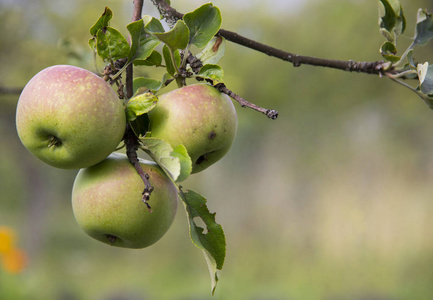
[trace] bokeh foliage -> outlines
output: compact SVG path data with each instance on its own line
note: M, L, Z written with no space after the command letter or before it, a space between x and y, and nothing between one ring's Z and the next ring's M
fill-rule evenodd
M272 121L257 113L237 106L240 123L237 140L229 153L221 162L198 175L191 176L185 184L207 197L209 210L217 212L216 219L224 228L227 240L227 258L214 299L359 299L363 297L391 299L431 299L433 295L433 222L430 216L433 212L433 136L433 113L416 95L384 78L308 66L294 68L289 64L227 42L225 57L220 60L228 87L248 100L262 106L279 110L279 120ZM186 214L180 209L174 225L166 236L152 247L138 251L112 248L89 239L76 225L70 205L70 193L75 171L54 170L35 160L20 144L15 132L14 117L17 96L0 95L0 102L0 224L15 228L19 245L29 256L29 267L17 276L0 271L0 299L210 299L207 269L200 252L189 241ZM229 4L214 2L222 11L224 28L291 52L319 57L373 61L381 59L379 48L383 41L378 29L377 4L373 1L315 0L293 11L277 9L264 1L233 1ZM93 65L88 46L88 30L106 5L114 12L112 27L123 28L131 21L132 5L131 1L0 0L0 18L1 30L0 86L21 87L39 70L53 64L68 63L91 69ZM409 45L418 7L433 11L431 0L401 1L407 18L408 29L399 42ZM190 11L205 1L172 1L172 5L183 12ZM417 53L421 60L431 60L432 44ZM148 2L145 7L146 14L157 14ZM158 70L150 68L144 72L151 76Z

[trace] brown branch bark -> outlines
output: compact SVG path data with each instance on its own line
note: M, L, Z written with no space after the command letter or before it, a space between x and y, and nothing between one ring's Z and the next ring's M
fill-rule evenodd
M247 107L262 113L266 115L269 118L273 119L273 120L277 119L278 115L278 111L271 109L266 109L259 106L255 104L249 102L243 98L236 94L230 90L222 83L215 85L215 89L216 88L221 92L228 95L229 96L238 102L243 107Z
M142 193L142 200L146 205L151 212L151 207L148 202L150 198L150 195L153 190L153 186L149 183L149 176L142 168L139 162L137 153L139 142L135 134L132 130L128 123L127 123L124 139L125 144L127 149L126 152L128 158L130 162L135 168L137 172L140 176L145 185L145 187Z
M232 42L282 60L292 63L294 67L298 67L303 64L317 66L332 68L352 72L358 72L370 74L376 74L381 75L386 72L393 73L392 69L384 71L388 64L382 61L368 62L358 62L351 60L336 60L313 57L300 55L281 50L250 39L231 31L220 29L218 33L221 36ZM165 18L168 23L174 24L177 20L182 19L183 15L168 4L163 0L152 0L153 3L158 9L163 18Z
M145 185L144 191L142 193L143 196L142 199L151 213L151 207L148 202L150 195L153 190L153 186L149 183L149 176L142 168L139 162L137 153L139 142L138 138L133 131L131 127L127 123L125 132L124 141L127 149L126 153L130 162L135 168L137 172L140 176ZM133 66L131 63L126 69L126 95L129 100L133 95ZM132 22L137 21L141 19L143 4L143 0L134 0L134 9L133 13Z

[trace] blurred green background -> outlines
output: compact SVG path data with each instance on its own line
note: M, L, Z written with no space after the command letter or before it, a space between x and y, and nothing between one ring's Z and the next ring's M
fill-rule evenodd
M227 86L251 102L280 111L279 120L273 121L236 103L239 119L238 137L228 155L219 163L199 174L192 176L182 185L207 196L209 208L223 227L227 238L227 256L215 296L210 297L210 281L204 257L190 241L185 213L180 205L174 225L163 239L153 246L142 250L117 249L88 238L75 223L70 204L70 194L76 171L53 169L30 155L19 142L15 128L15 111L18 95L0 95L0 225L12 227L16 232L19 246L28 254L28 266L21 274L9 274L0 269L0 300L41 299L77 300L200 299L288 299L292 300L325 299L385 300L400 299L433 299L433 116L433 112L412 92L384 78L310 66L295 68L290 64L228 42L222 62ZM378 50L384 40L378 30L377 2L368 0L264 1L217 1L213 3L222 10L224 28L285 50L299 54L345 60L368 61L381 60ZM124 31L132 15L132 0L85 1L81 0L0 0L0 87L21 87L40 70L53 64L72 64L94 70L88 46L89 29L107 5L114 13L113 26ZM411 43L418 8L433 9L431 0L401 1L408 21L408 29L398 45L401 52ZM172 0L172 5L184 13L195 8L207 1ZM416 51L416 58L432 61L433 48L432 44ZM158 16L150 1L146 0L144 13ZM159 77L159 71L149 67L140 73Z

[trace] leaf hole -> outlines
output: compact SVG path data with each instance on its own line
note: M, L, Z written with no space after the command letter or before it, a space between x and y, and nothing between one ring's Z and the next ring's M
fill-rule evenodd
M194 219L193 217L193 220L197 227L200 227L204 229L203 232L203 234L206 234L208 232L206 223L199 217L195 217Z

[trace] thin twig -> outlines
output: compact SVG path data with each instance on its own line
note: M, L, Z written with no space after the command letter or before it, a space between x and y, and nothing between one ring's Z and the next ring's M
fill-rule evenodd
M221 92L228 95L229 96L235 100L239 102L242 107L247 107L262 113L266 115L269 119L270 118L274 120L277 119L278 115L278 111L271 109L266 109L249 102L233 92L226 87L223 83L220 83L214 86Z

